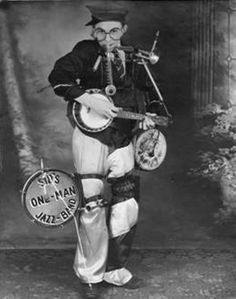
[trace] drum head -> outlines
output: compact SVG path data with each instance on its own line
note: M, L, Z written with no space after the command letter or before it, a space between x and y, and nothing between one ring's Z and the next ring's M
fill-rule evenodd
M48 169L46 170L40 170L35 173L28 179L23 188L22 195L22 202L27 214L33 222L50 228L61 226L70 221L81 206L82 200L82 190L75 180L73 176L63 171L55 169Z
M141 169L151 171L149 170L153 170L157 168L161 165L165 158L167 150L167 145L166 140L162 132L156 129L150 129L146 131L142 131L142 133L137 136L136 137L134 142L135 144L135 159L137 164Z
M72 115L76 125L81 129L92 133L100 132L104 130L111 124L112 120L112 118L107 118L100 115L94 110L89 108L84 105L82 105L75 101L72 106ZM96 95L96 98L104 102L104 103L108 102L112 102L111 98L105 95L100 92L97 92L97 90L89 90L88 93Z

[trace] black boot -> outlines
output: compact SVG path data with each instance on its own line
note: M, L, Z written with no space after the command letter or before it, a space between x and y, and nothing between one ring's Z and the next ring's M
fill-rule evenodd
M144 287L144 285L145 285L143 280L140 278L136 276L133 276L127 283L121 286L122 287L126 289L138 289Z
M136 276L132 276L132 278L126 283L122 285L118 285L110 283L109 283L105 281L102 282L101 285L106 288L111 287L121 287L127 289L133 290L137 289L142 288L145 286L145 282L140 278Z

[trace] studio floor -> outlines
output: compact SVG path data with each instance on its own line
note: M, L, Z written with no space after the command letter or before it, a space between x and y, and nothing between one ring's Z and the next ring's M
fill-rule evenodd
M111 298L116 299L126 298L135 299L180 299L187 298L200 299L204 298L219 299L236 299L236 286L235 282L236 276L236 252L232 250L208 250L193 249L189 250L134 250L131 254L128 267L131 271L143 279L144 283L143 287L138 290L126 290L120 287L100 288L101 298L107 299ZM82 296L78 279L75 275L72 268L74 256L74 250L4 250L0 251L0 299L82 299Z

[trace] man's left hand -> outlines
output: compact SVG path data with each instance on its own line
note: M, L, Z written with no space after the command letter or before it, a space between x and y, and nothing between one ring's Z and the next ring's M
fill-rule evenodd
M152 118L153 116L157 116L156 115L155 113L148 113L148 111L145 115L145 118L141 121L139 123L139 128L145 130L147 130L155 127L155 123Z

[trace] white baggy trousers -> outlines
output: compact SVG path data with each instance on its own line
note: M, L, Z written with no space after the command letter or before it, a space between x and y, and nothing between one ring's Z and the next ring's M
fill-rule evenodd
M74 269L76 274L83 283L97 283L104 280L115 285L123 285L132 278L132 274L124 267L106 272L109 240L122 238L136 225L138 216L138 205L134 197L129 199L112 205L110 212L109 223L107 223L106 208L98 206L94 207L88 211L86 209L81 212L79 222L79 233L81 242L78 242L76 252L74 263ZM72 147L74 163L76 170L79 174L98 174L106 176L108 173L108 178L117 178L122 177L133 169L134 165L134 153L132 143L125 147L117 149L110 153L109 148L98 140L90 137L84 134L77 128L75 127L72 140ZM82 179L82 184L85 198L89 198L103 193L104 185L102 180L95 178Z

